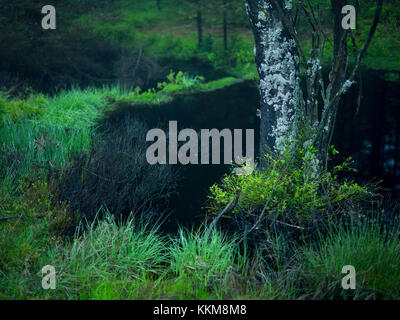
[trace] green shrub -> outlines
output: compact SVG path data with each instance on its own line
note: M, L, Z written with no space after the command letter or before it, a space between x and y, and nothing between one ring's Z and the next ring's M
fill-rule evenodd
M167 76L167 82L158 83L157 87L163 92L167 93L193 89L198 88L204 79L204 77L200 76L196 76L192 77L185 73L179 71L178 73L172 72Z
M336 166L329 172L322 170L314 173L309 160L315 157L315 150L298 149L294 156L287 153L281 156L266 155L264 159L264 167L255 170L249 175L237 175L233 172L223 178L221 183L211 186L210 203L209 208L211 212L220 212L235 195L237 190L241 190L241 195L238 202L238 206L233 210L233 215L239 214L239 210L253 216L258 216L262 214L268 215L276 219L299 224L308 224L316 215L318 219L324 219L334 215L344 208L349 209L352 205L356 206L366 200L370 199L373 195L368 186L363 187L352 181L341 181L338 176L338 171L351 170L350 160L346 160L343 164Z

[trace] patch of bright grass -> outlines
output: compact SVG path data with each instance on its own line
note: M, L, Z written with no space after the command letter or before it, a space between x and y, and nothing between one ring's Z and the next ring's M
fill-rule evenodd
M200 88L201 90L210 91L222 88L239 82L242 80L232 77L226 77L224 78L223 78L205 83L200 85Z
M8 99L1 100L6 106L0 124L0 148L5 156L0 161L2 165L1 176L6 176L5 170L16 179L33 171L40 171L46 167L60 167L67 164L73 154L83 153L89 150L97 121L102 117L103 113L109 106L108 99L120 99L125 95L118 86L108 88L90 88L82 90L78 89L72 89L68 91L63 91L53 97L45 97L41 95L32 95L28 100ZM24 110L38 110L38 102L46 108L45 112L35 112L34 116L27 114ZM21 106L21 112L12 111L15 105Z
M209 291L216 295L223 294L223 287L230 273L235 271L235 259L237 258L235 249L236 237L230 237L218 230L213 229L208 233L201 230L194 232L180 230L177 238L172 238L172 244L170 248L171 264L171 270L177 278L178 285L183 287L184 291L188 295L196 299L205 299L209 298Z

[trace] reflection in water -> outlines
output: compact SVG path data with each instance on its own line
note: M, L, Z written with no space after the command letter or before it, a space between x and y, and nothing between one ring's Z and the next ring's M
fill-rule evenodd
M391 190L392 196L398 198L400 187L399 146L400 134L400 83L384 80L384 74L377 72L368 71L363 74L362 100L358 111L357 102L359 94L359 87L355 86L343 100L339 109L337 125L333 142L343 157L352 156L356 163L359 172L356 177L361 183L376 178L383 181L383 187Z

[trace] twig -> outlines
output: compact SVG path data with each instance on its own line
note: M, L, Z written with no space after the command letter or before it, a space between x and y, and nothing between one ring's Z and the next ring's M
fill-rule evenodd
M236 192L236 196L230 200L230 201L227 205L216 218L212 221L203 237L203 238L207 238L209 234L212 229L223 215L233 210L236 205L237 205L241 192L242 191L238 189Z
M36 215L30 216L26 215L22 215L10 216L0 217L0 221L4 221L12 219L23 218L33 217L34 218L42 218L45 216L42 214L38 214Z
M276 220L274 222L280 223L280 224L294 228L301 229L301 230L305 230L305 228L303 227L298 226L287 223L282 221Z
M21 218L24 216L20 215L18 216L10 216L0 217L0 221L5 220L7 220L17 218Z

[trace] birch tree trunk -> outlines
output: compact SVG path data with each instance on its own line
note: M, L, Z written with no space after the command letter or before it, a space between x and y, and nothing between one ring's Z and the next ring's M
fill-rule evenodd
M296 45L285 25L278 10L284 13L286 17L290 18L291 0L248 0L246 6L255 39L255 60L260 79L261 106L260 111L260 148L261 156L270 151L282 152L294 138L296 117L299 102L299 56Z

